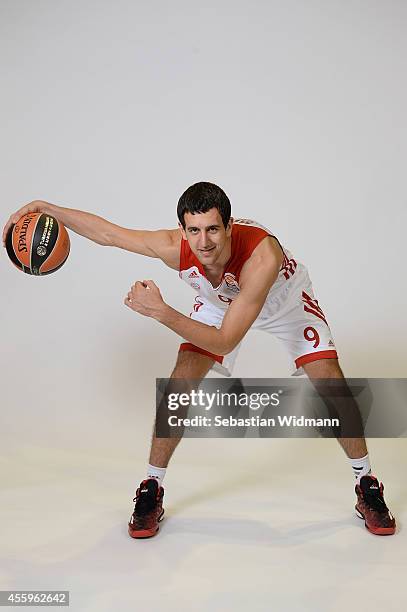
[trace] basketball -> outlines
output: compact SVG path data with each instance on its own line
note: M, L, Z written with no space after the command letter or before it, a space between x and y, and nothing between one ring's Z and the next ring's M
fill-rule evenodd
M6 249L9 257L14 265L20 270L28 274L39 276L49 274L57 270L64 264L68 257L70 249L70 240L64 225L54 217L43 213L28 213L20 218L18 222L9 228L6 238Z

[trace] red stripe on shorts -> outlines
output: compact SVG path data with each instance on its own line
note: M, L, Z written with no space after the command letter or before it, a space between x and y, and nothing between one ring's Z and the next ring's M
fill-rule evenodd
M182 343L179 348L179 351L190 351L199 353L209 357L213 359L219 363L222 364L224 357L225 356L220 356L212 353L196 346L191 343Z
M336 350L331 349L331 350L318 351L304 355L295 360L296 367L299 368L305 364L309 363L323 359L337 359L338 357Z

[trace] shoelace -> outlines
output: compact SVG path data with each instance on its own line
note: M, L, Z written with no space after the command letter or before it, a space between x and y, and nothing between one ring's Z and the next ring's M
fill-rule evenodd
M152 511L156 507L157 499L152 495L147 492L143 493L139 493L139 497L132 498L135 503L134 515L145 515Z
M376 511L380 513L384 513L388 511L386 504L383 498L381 489L374 492L368 491L362 491L364 500L369 507Z

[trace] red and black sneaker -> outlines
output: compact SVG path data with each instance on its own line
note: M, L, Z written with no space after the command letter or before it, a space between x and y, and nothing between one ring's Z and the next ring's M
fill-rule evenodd
M136 492L136 496L133 500L135 503L134 511L128 524L128 532L131 537L136 538L148 538L153 536L158 532L159 528L158 523L163 519L164 511L162 507L164 492L163 487L159 487L157 480L153 478L150 478L142 481Z
M379 485L377 478L371 475L364 475L360 481L360 485L356 484L355 489L357 497L357 503L355 507L356 513L358 517L364 519L366 528L372 533L376 535L391 535L395 533L396 525L395 520L385 503L383 496L384 487L382 483Z

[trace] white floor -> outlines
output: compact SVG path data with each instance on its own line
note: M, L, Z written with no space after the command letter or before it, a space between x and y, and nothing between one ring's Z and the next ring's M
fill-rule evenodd
M378 475L385 481L385 498L398 520L398 531L394 537L373 537L353 512L352 473L334 440L243 440L184 440L176 452L164 483L166 516L155 539L135 541L127 535L127 521L132 510L133 487L143 475L145 461L137 450L131 455L119 448L116 453L30 446L15 447L2 452L0 582L0 589L70 590L70 610L93 612L144 610L223 610L340 611L347 610L391 612L405 609L406 535L403 526L406 516L407 496L404 482L406 447L405 440L371 440L369 445Z

